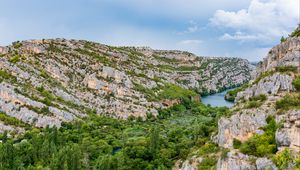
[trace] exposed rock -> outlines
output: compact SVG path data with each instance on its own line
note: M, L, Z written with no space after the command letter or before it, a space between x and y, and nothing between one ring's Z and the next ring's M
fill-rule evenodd
M43 115L42 113L38 113L32 110L31 108L35 108L40 109L48 107L44 104L33 100L20 94L17 94L14 90L15 87L5 83L1 83L0 86L0 110L8 115L16 118L25 122L29 124L33 124L38 127L44 127L48 126L52 127L53 126L60 127L61 122L64 121L68 122L73 120L77 117L68 112L59 109L54 107L49 107L49 113L53 114L53 116Z
M278 169L274 163L268 159L266 158L258 158L256 161L256 169L259 170L265 170L267 169L272 170L276 170Z
M288 38L288 40L287 41L280 44L271 49L268 55L258 69L258 75L262 72L273 70L274 70L275 67L286 66L295 66L299 67L300 65L300 52L298 51L300 47L300 37L291 37L293 38Z
M236 99L234 100L238 101L243 98L243 99L247 99L246 100L254 96L256 96L262 94L268 95L271 94L277 94L282 91L288 92L295 91L295 89L292 84L293 79L291 76L283 74L277 73L274 74L274 75L267 77L266 77L261 80L256 84L254 84L250 87L241 92L238 93Z
M300 127L298 127L296 122L299 121L300 121L300 110L292 110L283 115L280 115L278 119L277 117L277 121L282 122L284 122L284 127L277 130L276 133L276 142L279 148L283 147L287 147L290 149L296 151L294 152L299 152L300 150Z
M219 159L217 165L217 170L255 170L256 168L255 164L252 162L250 157L239 152L232 151L228 153L226 158L224 159Z
M233 146L233 139L235 138L243 142L250 138L253 134L258 133L262 133L258 131L260 127L262 127L266 125L267 124L266 119L269 115L275 114L275 110L270 110L267 108L259 108L257 109L246 110L240 111L241 112L235 114L229 118L221 118L218 123L218 134L214 139L216 143L220 146L227 148L232 148Z
M1 47L0 45L0 54L7 54L9 52L9 48L5 47Z
M125 119L131 116L146 118L148 114L158 116L158 109L168 107L180 103L180 99L166 100L158 98L162 88L170 84L183 88L194 90L200 93L211 93L247 82L251 78L252 65L246 60L236 58L206 57L200 57L188 52L177 51L155 50L148 48L122 47L113 47L91 42L79 40L51 39L47 40L33 40L16 42L6 47L0 47L0 68L7 76L0 75L0 110L9 115L29 124L39 127L58 126L63 122L67 122L86 117L88 113L95 113ZM199 96L190 98L194 101L200 101Z
M237 102L236 106L232 109L234 113L230 118L220 118L218 125L218 135L214 137L214 140L219 146L231 149L226 159L220 159L218 162L218 169L228 169L232 170L249 169L257 169L259 170L272 169L276 170L277 168L273 162L266 158L258 158L245 155L240 153L233 148L233 139L235 138L243 142L247 141L253 134L264 134L264 130L259 129L267 124L266 119L270 115L275 117L276 123L284 125L276 130L275 138L279 152L285 148L291 149L293 153L298 153L300 150L300 110L294 110L286 111L280 115L276 114L275 103L283 97L283 96L296 91L292 84L294 78L299 74L295 72L288 74L276 72L276 67L287 66L296 66L299 71L300 65L300 54L299 50L300 46L300 37L295 38L290 38L285 42L273 48L264 60L264 62L257 67L256 76L261 75L266 72L265 77L251 83L249 83L249 87L238 93L235 101ZM246 109L244 102L247 102L251 97L260 95L261 94L266 95L266 101L257 108L250 109ZM294 169L294 165L289 165L289 169ZM240 110L242 111L236 111L235 109Z
M177 161L175 165L172 169L173 170L197 170L199 165L200 165L203 160L203 159L204 158L200 157L193 156L193 157L183 162L179 160L180 161Z

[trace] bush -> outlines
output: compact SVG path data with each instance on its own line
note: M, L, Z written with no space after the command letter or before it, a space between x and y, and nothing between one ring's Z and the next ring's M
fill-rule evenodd
M20 61L21 59L21 55L18 54L9 59L9 62L14 63L14 64Z
M289 36L292 37L299 37L300 35L300 29L298 29L299 27Z
M282 151L283 152L278 153L274 156L272 160L273 160L273 161L280 170L283 169L287 169L289 165L289 164L293 163L293 158L291 154L291 151L287 148Z
M281 42L282 43L286 41L287 39L282 36L280 40Z
M293 109L297 109L300 108L300 94L296 94L292 95L287 95L285 96L280 100L276 102L276 109L279 110L284 111Z
M260 95L251 97L245 107L247 109L260 107L267 98L266 95L262 94Z
M204 155L214 153L219 151L219 147L216 145L211 143L207 143L199 149L198 154L200 155Z
M0 120L4 122L5 124L17 126L24 127L28 126L26 125L28 124L24 123L21 121L13 117L7 115L7 114L0 112Z
M9 73L5 71L0 70L0 82L2 82L4 80L11 80L12 82L16 82L17 81L16 77L15 77Z
M282 67L277 67L274 69L278 72L296 72L297 70L297 66L280 66Z
M299 90L300 92L300 77L296 78L292 83L298 92Z
M199 169L208 170L212 169L217 163L217 159L213 157L205 157L201 163L200 162Z
M233 140L233 145L234 149L239 149L242 143L241 141L235 138Z

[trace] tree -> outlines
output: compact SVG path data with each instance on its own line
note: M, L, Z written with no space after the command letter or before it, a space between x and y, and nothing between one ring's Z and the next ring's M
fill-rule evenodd
M114 158L113 160L113 156L109 155L102 155L104 156L99 156L97 160L96 165L94 168L96 170L100 169L100 170L104 169L102 170L112 170L117 169L117 166L118 164Z
M16 163L17 159L17 155L15 155L15 151L12 141L11 142L10 140L5 143L4 144L2 148L1 155L1 169L9 169L13 170L17 168L19 166Z
M157 127L153 127L155 128L152 128L150 136L150 138L149 151L153 159L154 158L155 158L157 151L159 148L159 131Z
M281 43L285 42L286 40L287 39L282 36L280 42L281 40Z

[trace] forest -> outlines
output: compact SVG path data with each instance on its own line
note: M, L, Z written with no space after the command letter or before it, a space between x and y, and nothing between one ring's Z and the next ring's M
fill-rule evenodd
M198 102L192 102L188 99L182 99L182 104L177 105L167 109L163 109L159 111L159 116L155 117L149 115L147 119L137 118L130 118L128 121L115 119L94 114L90 114L86 119L70 123L64 123L61 128L49 127L42 129L36 128L32 128L16 138L10 138L5 132L0 138L3 141L0 144L0 159L2 160L0 164L0 169L8 169L12 170L23 169L43 169L60 170L65 169L69 170L86 169L103 169L107 170L114 169L124 170L135 169L157 169L162 170L171 168L177 160L184 160L193 155L203 155L205 159L201 165L204 168L208 168L216 164L217 159L213 156L204 156L215 152L220 152L220 148L211 142L210 137L217 131L217 122L220 117L230 115L229 109L224 107L216 108L204 105Z

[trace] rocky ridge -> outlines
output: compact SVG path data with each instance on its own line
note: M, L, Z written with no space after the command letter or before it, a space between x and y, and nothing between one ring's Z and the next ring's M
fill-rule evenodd
M285 101L285 96L298 95L292 82L299 76L300 60L299 48L300 42L300 37L291 37L279 45L271 49L268 55L264 60L257 68L257 73L256 80L251 81L249 85L237 94L235 100L237 104L233 109L233 116L226 118L221 118L218 125L219 129L218 133L213 140L220 146L229 149L230 151L225 158L220 158L216 169L282 169L282 167L278 167L274 164L272 159L267 157L255 157L249 158L249 155L243 154L234 147L234 140L239 141L243 143L247 141L254 135L260 135L265 133L263 129L267 124L267 120L270 116L275 118L277 124L282 124L276 131L275 136L277 152L276 155L280 154L286 149L291 150L294 159L299 159L300 143L300 128L299 124L300 120L300 112L299 108L290 106L285 110L279 110L278 102ZM258 101L254 107L250 107L249 103L254 103L254 98L259 96L264 99ZM295 169L295 164L290 162L288 166L283 169ZM254 164L252 160L256 160ZM260 96L266 96L265 98Z
M248 61L236 58L220 58L199 57L187 52L177 51L154 50L149 48L121 47L114 47L86 41L78 40L52 39L48 40L33 40L17 42L5 47L0 47L0 111L27 124L38 127L55 126L59 127L62 122L67 122L83 118L89 114L101 114L119 118L126 119L131 116L145 118L149 115L157 115L159 109L178 103L178 94L198 100L195 91L201 94L212 93L227 88L245 83L250 79L252 67ZM17 129L12 125L5 125L1 129ZM167 94L174 91L173 95Z
M221 118L218 123L218 132L212 139L222 150L222 157L219 152L218 154L211 153L218 157L218 161L214 167L219 170L261 170L270 169L274 170L281 169L295 169L299 168L300 154L300 120L299 87L295 88L294 80L299 79L300 73L300 55L299 51L300 47L300 36L290 36L280 44L271 49L269 53L265 59L257 65L254 78L247 84L235 90L234 93L227 93L228 97L232 97L236 93L235 100L235 106L231 108L232 116ZM199 160L203 160L204 157L196 155L191 158L182 162L182 167L175 168L180 170L187 169L193 170L201 168ZM255 148L256 143L261 142L265 142L268 138L258 139L265 134L276 144L260 145L264 148ZM265 128L269 125L270 119L274 119L277 127L273 135ZM265 154L267 152L267 147L273 147L272 153ZM292 35L300 35L299 27ZM250 151L245 149L247 142L249 147ZM262 152L254 153L255 149ZM248 154L244 152L253 153Z

